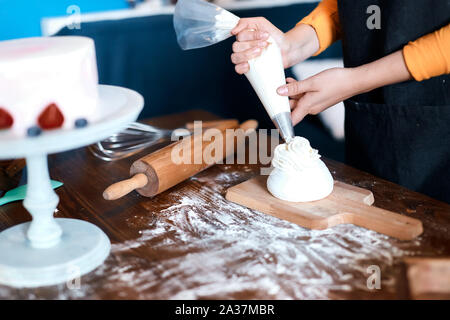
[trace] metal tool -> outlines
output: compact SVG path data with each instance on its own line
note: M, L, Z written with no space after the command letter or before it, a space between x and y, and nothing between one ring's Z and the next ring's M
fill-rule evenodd
M294 135L294 130L292 122L291 113L289 112L283 112L276 115L272 118L272 120L276 127L278 129L283 140L286 142L294 138L295 134Z
M108 138L90 146L87 148L97 157L106 161L113 161L125 158L136 154L149 147L172 141L177 141L182 137L191 135L195 128L195 123L187 123L185 128L171 129L164 129L142 123L134 122L127 127L124 131L114 134ZM201 121L201 128L211 128L222 125L236 126L240 123L235 119L227 119L223 120Z
M171 141L172 138L177 138L190 135L191 131L186 129L181 130L179 129L171 130L158 128L150 125L134 122L127 127L124 131L114 134L106 139L90 146L87 148L97 157L106 161L113 161L125 158L133 155L148 147Z

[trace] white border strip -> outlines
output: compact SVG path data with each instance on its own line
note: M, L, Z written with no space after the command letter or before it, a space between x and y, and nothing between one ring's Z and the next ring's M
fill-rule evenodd
M118 20L130 18L156 15L173 14L174 10L174 6L164 6L156 7L150 3L144 3L134 9L127 9L81 14L79 23L92 22L106 20ZM271 0L245 0L241 1L229 0L217 0L216 4L230 10L275 7L285 6L293 4L306 3L313 3L321 1L319 0L279 0L275 1ZM41 31L43 36L51 36L57 33L63 28L73 23L73 17L69 16L61 16L59 17L45 17L41 19Z

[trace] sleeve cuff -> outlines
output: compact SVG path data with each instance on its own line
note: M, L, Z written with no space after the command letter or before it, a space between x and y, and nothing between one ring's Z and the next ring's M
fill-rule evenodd
M315 56L319 55L333 43L340 38L340 32L339 19L336 5L336 10L325 10L319 5L316 9L298 23L296 24L303 24L310 25L315 31L317 35L319 42L319 50L313 55Z
M450 73L450 25L445 27L432 33L426 35L413 42L409 42L403 49L403 54L407 68L412 76L417 81L422 81L437 76Z

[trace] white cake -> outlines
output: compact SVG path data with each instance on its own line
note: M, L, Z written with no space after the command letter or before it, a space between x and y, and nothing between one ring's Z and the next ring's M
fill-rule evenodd
M272 164L274 168L267 181L267 187L269 192L274 196L282 200L294 202L306 202L319 200L328 196L333 191L334 182L330 172L321 159L316 149L311 148L309 141L305 138L297 136L286 144L282 144L276 147L274 151L274 156L272 160Z
M86 125L95 118L98 104L98 78L94 43L92 39L84 37L42 37L13 40L0 42L0 132L7 130L13 130L16 135L38 135L44 130L81 127Z

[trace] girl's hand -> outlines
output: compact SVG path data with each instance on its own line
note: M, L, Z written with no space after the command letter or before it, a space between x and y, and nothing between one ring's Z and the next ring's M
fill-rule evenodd
M288 45L285 40L284 33L277 28L265 18L261 17L254 18L244 18L240 19L238 25L230 32L236 36L236 42L234 42L232 47L233 53L231 56L231 60L235 65L235 69L238 74L245 74L249 69L248 61L257 57L261 54L263 49L268 45L267 41L270 35L280 47L283 57L288 50Z
M241 18L237 26L230 32L237 37L233 45L233 53L230 58L235 65L235 69L237 73L242 74L246 73L249 69L248 61L259 56L264 48L268 45L267 39L271 36L275 40L281 51L284 67L287 68L308 58L318 51L319 47L319 43L316 32L310 25L300 24L285 34L266 19L261 17L256 18Z
M298 123L308 114L317 114L325 109L351 97L377 88L409 80L413 78L407 69L401 49L378 60L355 68L335 68L326 70L316 75L302 81L297 81L291 78L287 79L287 84L277 89L278 94L290 97L290 103L292 111L292 119L295 126Z
M335 104L358 94L361 89L353 74L354 69L344 68L334 68L322 72L314 76L302 81L297 81L292 78L287 78L287 84L277 89L278 94L290 97L290 104L292 111L292 120L294 125L298 124L306 115L311 114L315 115Z

